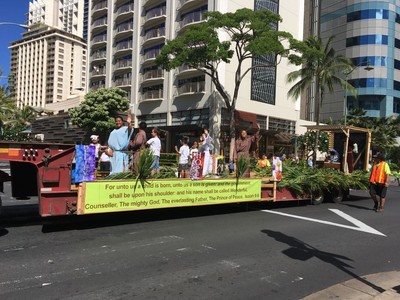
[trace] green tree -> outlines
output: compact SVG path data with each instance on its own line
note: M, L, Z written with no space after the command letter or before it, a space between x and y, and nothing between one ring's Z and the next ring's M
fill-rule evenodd
M260 64L247 67L244 63L254 57L263 55L286 56L289 52L282 43L286 40L291 40L292 36L287 32L275 30L277 23L281 21L281 17L267 10L255 11L244 8L232 13L209 12L205 13L207 20L203 23L191 25L183 33L173 40L167 42L156 59L156 63L166 70L169 71L182 65L187 65L209 76L230 115L231 156L232 156L236 131L234 114L240 86L243 79L250 71L256 68L270 67L276 64ZM237 64L234 76L234 90L228 92L220 80L219 68L222 63L229 63L234 59ZM219 140L214 135L214 140Z
M288 92L288 95L297 98L307 89L315 83L316 88L315 99L315 117L316 125L320 124L320 109L322 105L324 97L327 91L331 93L334 91L334 86L338 84L356 96L356 89L343 78L345 74L351 71L354 67L350 60L342 55L338 55L331 46L332 41L334 37L330 37L325 45L320 38L312 36L303 42L296 42L292 44L292 48L296 53L289 55L289 60L295 64L301 66L301 68L288 74L287 79L288 83L296 82ZM318 148L318 136L316 136L314 150L316 152Z
M16 104L14 99L9 97L7 94L6 89L5 87L0 87L0 121L2 122L6 122L16 109Z
M79 127L100 135L104 140L108 132L112 130L115 125L114 118L117 114L128 110L129 106L129 101L126 97L127 93L123 90L118 88L105 88L92 91L86 94L85 98L79 106L74 108L69 111L69 115L73 123Z

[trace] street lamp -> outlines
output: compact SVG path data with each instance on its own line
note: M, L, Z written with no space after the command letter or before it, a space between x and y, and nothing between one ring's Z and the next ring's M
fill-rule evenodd
M0 22L0 25L12 25L20 27L24 29L29 29L30 27L28 25L16 23L10 22Z
M364 70L368 71L368 72L374 69L370 64L368 59L367 61L363 61L361 62L357 65L352 68L349 72L345 73L345 81L346 83L345 87L344 106L344 126L348 125L347 124L347 101L348 91L347 86L348 82L348 78L351 73L366 62L366 67L365 65Z

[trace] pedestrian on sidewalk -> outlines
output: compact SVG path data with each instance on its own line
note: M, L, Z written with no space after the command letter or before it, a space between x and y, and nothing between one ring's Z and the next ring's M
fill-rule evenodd
M379 152L373 155L374 161L371 172L370 181L369 179L370 185L370 191L369 191L371 198L374 202L374 206L373 209L377 212L383 212L386 198L387 189L390 183L390 177L391 173L390 168L383 155L383 154ZM379 202L377 201L379 196Z

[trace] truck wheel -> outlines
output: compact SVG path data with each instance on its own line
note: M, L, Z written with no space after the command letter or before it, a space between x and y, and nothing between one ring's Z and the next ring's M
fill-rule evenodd
M341 190L336 190L338 191L333 191L332 196L332 202L336 203L340 203L347 198L347 193L345 191Z
M324 196L323 192L314 192L314 194L312 194L311 198L311 202L313 205L317 205L321 204L324 200Z

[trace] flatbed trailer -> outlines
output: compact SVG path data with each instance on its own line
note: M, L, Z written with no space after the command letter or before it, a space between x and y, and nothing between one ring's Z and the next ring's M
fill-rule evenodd
M142 187L139 183L135 189L136 180L98 180L73 184L71 179L75 145L63 144L51 144L32 142L0 142L0 161L9 162L10 168L10 174L1 171L0 182L1 187L7 181L11 181L11 196L17 198L38 197L39 209L38 213L43 217L67 215L79 215L152 209L247 202L304 200L308 198L296 196L286 189L278 190L275 183L267 178L240 178L237 182L235 178L225 179L207 179L193 181L189 179L150 179Z

